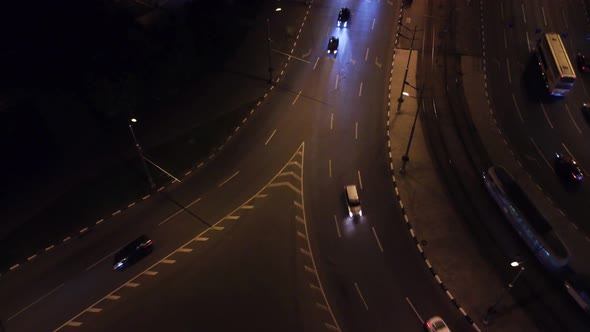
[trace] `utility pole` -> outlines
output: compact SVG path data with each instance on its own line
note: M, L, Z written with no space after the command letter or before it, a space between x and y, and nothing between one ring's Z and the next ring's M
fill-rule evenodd
M418 101L418 105L414 118L413 123L410 134L408 143L406 148L405 153L402 157L402 165L400 169L400 174L405 174L406 170L407 163L409 162L409 152L413 138L415 130L416 124L420 111L422 103L422 99L424 90L424 85L420 90Z
M415 40L415 35L418 30L416 25L413 30L412 35L410 47L410 50L403 80L403 82L398 100L397 113L401 113L401 105L404 101L403 96L404 89L406 84L407 84L407 79L409 68L410 63L413 49L413 45ZM409 30L409 29L402 24L401 26ZM407 37L403 36L400 32L400 36L401 36L407 39Z
M501 302L501 301L506 294L510 292L510 291L514 286L521 274L524 272L525 268L523 264L515 261L510 264L514 267L521 266L518 272L511 282L507 286L502 292L498 299L493 305L488 308L485 316L482 320L483 324L487 326L492 324L494 320L497 313L497 308Z
M140 159L148 180L149 186L150 184L150 189L154 189L155 187L155 183L154 183L148 168L140 145L137 140L136 136L133 129L132 123L136 123L138 119L134 118L131 118L128 123L129 128Z

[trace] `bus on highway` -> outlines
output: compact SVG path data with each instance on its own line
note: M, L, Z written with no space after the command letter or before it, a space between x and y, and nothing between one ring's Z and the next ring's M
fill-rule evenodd
M537 55L539 64L545 83L547 89L550 94L554 96L565 96L573 87L576 77L575 72L561 38L559 34L555 33L544 33L537 46Z

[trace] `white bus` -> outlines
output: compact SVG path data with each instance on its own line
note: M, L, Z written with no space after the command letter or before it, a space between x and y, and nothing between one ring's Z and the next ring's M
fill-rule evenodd
M537 54L539 63L545 83L547 89L550 94L554 96L565 96L572 89L576 77L575 72L561 38L558 33L545 33L542 37L537 46Z

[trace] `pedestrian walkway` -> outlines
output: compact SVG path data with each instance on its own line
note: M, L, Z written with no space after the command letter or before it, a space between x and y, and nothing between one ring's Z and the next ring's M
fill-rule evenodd
M407 146L418 105L416 97L405 97L398 114L397 98L400 91L409 54L409 50L397 49L393 65L391 88L391 104L389 112L389 133L391 157L397 189L412 230L432 267L433 275L440 277L442 289L447 288L454 298L455 304L463 310L467 320L473 322L475 330L484 328L481 321L488 307L496 300L506 283L497 273L481 252L476 240L454 205L429 154L429 147L423 133L420 118L417 120L405 173L399 172ZM522 310L516 307L506 316L496 320L492 326L485 327L486 331L536 331L535 326ZM410 63L410 73L407 80L412 86L417 86L414 79L416 71L416 56L412 56ZM475 91L482 94L483 81L477 82L471 81ZM515 302L508 294L502 301L508 305Z

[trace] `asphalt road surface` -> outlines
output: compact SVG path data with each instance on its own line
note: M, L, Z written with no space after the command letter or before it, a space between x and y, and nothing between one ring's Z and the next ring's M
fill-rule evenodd
M422 331L421 319L441 314L455 332L472 329L432 278L409 235L393 197L385 137L385 99L398 5L384 1L346 3L352 10L351 25L343 30L336 27L336 17L341 2L318 1L308 14L293 54L309 59L309 63L291 60L287 73L247 124L218 157L198 173L175 185L69 246L64 246L5 277L0 285L4 300L0 305L7 330L38 331L91 329L100 330L224 330L238 328L264 330L324 330L327 324L349 331ZM157 250L138 264L120 273L112 271L112 253L143 232L154 238ZM276 178L300 154L302 195L286 186L275 188L259 204L256 195ZM346 216L342 187L347 184L356 184L360 190L364 215L357 223ZM326 56L327 39L332 35L341 38L337 57ZM312 242L309 251L316 259L311 263L300 250L304 238ZM293 15L303 18L306 8L292 7ZM299 229L297 216L302 216L309 232ZM297 200L305 201L305 213L297 212ZM297 178L296 168L279 177ZM275 66L285 59L277 53L272 55ZM307 273L317 274L321 281L309 281ZM245 215L235 220L236 210ZM318 296L320 287L326 297Z

